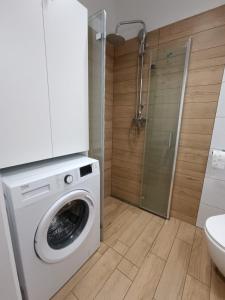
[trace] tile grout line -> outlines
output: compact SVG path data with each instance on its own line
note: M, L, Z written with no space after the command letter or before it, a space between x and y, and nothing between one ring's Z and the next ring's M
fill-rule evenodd
M78 271L77 269L77 271L57 292L56 295L71 281L73 277L75 277L82 268L88 261L89 260L98 252L101 256L93 265L90 269L90 270L86 271L88 272L84 274L80 279L69 291L63 299L67 299L66 298L70 293L74 294L75 297L77 297L73 292L73 290L77 285L88 273L90 271L103 255L96 250L96 252L82 265Z
M190 255L188 264L186 273L184 283L182 290L182 294L181 299L182 299L184 294L184 290L187 278L187 275L189 275L188 272L190 264L192 252L194 244L195 237L196 233L196 226L195 229L193 241L191 247Z
M160 278L156 287L155 290L153 297L153 299L154 299L158 300L156 298L156 292L157 290L163 275L163 273L165 269L170 255L174 244L176 239L177 234L179 230L181 223L179 220L179 224L175 237L170 250L166 260L165 263L163 270L162 270Z
M147 254L146 255L146 256L140 267L139 267L133 263L133 265L135 265L138 269L138 271L133 280L131 285L127 291L127 292L124 297L123 299L125 298L133 284L136 278L140 272L141 269L145 261L145 260L151 252L151 250L154 244L154 242L157 238L161 231L165 223L165 220L163 224L162 224L160 229L153 242L152 243L152 244ZM165 261L165 265L166 263L167 262L158 256L154 254L151 255L154 255L160 259L164 261ZM153 222L157 223L156 221L152 220ZM130 261L129 259L126 260ZM155 296L155 293L154 294ZM154 299L154 296L153 297Z
M122 271L123 270L118 269L118 266L115 268L120 272L128 279L129 279L130 282L131 280L131 285L132 285L134 280L132 280L132 279L128 277L129 276ZM137 274L139 272L138 270ZM136 278L136 275L135 276Z
M129 246L124 243L118 239L115 240L118 241L127 247L128 249L125 254L122 255L122 254L115 249L114 250L113 246L107 244L107 246L111 248L119 254L125 259L129 261L133 265L139 269L141 267L139 266L138 266L128 258L126 256L127 253L130 249L135 243L138 239L139 239L140 235L135 240L131 246ZM148 224L151 222L157 223L156 221L152 220L153 218L152 216L151 218L148 222ZM147 256L149 252L148 252L146 256ZM158 237L159 232L157 235ZM144 228L143 232L145 230ZM159 233L161 230L160 228L160 230ZM161 227L163 227L162 225ZM116 245L116 242L115 243Z
M210 276L210 280L209 293L209 300L210 298L212 288L212 284L213 270L214 267L212 261L210 257L211 263L211 267L210 274L211 272Z
M95 299L97 296L102 290L106 283L110 278L117 268L117 267L120 263L122 260L122 255L121 258L117 265L115 267L107 278L104 282L102 286L96 294L93 299ZM79 300L79 298L77 299Z
M187 274L190 276L194 279L201 283L202 284L206 285L208 288L211 288L211 284L212 270L212 261L210 257L210 266L211 264L210 273L210 280L209 285L206 283L202 281L196 276L192 274ZM202 229L196 226L195 233L196 235L197 229L201 229L199 230L203 231ZM194 241L193 243L192 249L193 251ZM190 261L189 264L190 266Z
M138 270L137 273L132 281L132 283L128 289L123 299L125 299L125 297L126 297L134 282L136 278L140 272L142 266L143 266L145 259L142 263L141 266L138 266L136 265L128 259L124 257L126 259L136 267L137 267ZM163 224L162 224L160 229L157 235L156 236L154 241L156 240L163 227L165 223L165 220ZM146 259L153 246L154 242L153 242L150 249L147 254L145 258ZM152 216L152 220L149 221L150 224L151 221L157 223L156 220L155 222Z
M129 250L135 243L138 239L142 233L141 234L140 233L132 244L131 246L126 245L126 244L118 239L117 240L123 244L127 247L128 247L128 251L126 253L129 251ZM153 217L151 215L151 219L147 222L146 221L146 226L145 226L143 231L144 231L147 225L151 222ZM126 255L125 253L124 257Z
M210 286L205 283L204 283L198 279L193 276L194 275L188 274L187 275L200 283L209 289L210 289ZM210 269L210 273L211 275L211 271Z
M96 251L93 255L96 253L99 253L100 255L100 257L93 265L80 279L73 287L71 291L75 296L76 297L79 299L79 298L75 293L74 291L73 291L76 287L84 278L93 268L99 261L107 251L109 249L107 249L104 254L102 254L96 250ZM85 265L84 263L83 267ZM79 271L78 269L78 271L77 274Z

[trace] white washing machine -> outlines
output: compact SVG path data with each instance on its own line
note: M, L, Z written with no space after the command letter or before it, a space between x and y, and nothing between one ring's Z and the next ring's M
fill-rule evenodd
M51 162L45 162L3 172L3 183L15 254L19 278L24 299L35 300L47 300L57 292L62 286L100 246L100 178L98 161L82 156L57 159Z

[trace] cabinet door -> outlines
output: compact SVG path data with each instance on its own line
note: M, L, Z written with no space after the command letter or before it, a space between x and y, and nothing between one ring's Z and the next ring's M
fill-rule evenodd
M55 1L46 0L44 8L44 20L46 44L47 62L49 86L53 149L54 156L59 156L88 150L88 53L87 10L78 1L72 0L53 0Z
M0 50L0 151L0 168L21 164L48 158L52 156L52 150L49 109L46 62L43 23L42 4L41 0L8 0L0 2L0 37L1 41Z

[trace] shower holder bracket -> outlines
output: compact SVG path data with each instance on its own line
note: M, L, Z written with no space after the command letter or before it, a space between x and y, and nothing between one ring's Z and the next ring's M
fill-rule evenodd
M97 32L99 33L96 33L96 38L97 42L98 40L102 40L103 38L103 34L101 32Z

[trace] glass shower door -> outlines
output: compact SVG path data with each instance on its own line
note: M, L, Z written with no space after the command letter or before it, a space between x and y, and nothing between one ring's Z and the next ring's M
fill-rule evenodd
M104 191L104 133L105 111L105 68L106 36L106 12L102 10L89 18L89 42L88 40L89 48L89 156L98 160L100 164L101 184L101 191L100 189L101 197L101 230L103 227L103 213Z
M186 82L190 48L190 41L188 44L179 47L162 49L156 49L152 55L151 76L150 83L147 122L146 126L142 184L141 207L163 217L168 218L176 163L176 159L179 140L179 135L183 106L184 95Z

